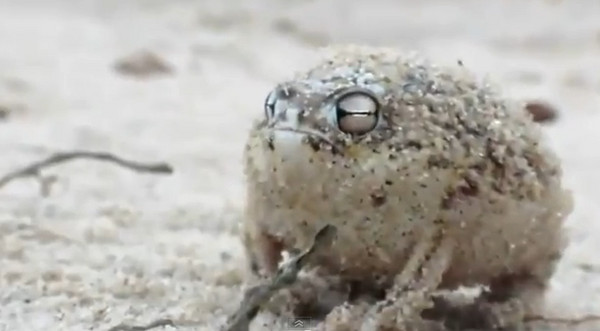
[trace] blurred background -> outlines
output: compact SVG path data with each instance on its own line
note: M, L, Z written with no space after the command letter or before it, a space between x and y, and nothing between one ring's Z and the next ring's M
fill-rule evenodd
M59 151L80 149L111 152L136 161L168 161L176 170L171 176L140 174L100 162L77 161L44 171L42 177L52 184L41 193L39 180L29 177L0 187L0 330L104 330L123 321L143 324L160 317L199 321L201 330L215 330L241 299L245 261L237 235L244 193L241 158L244 140L252 118L262 115L263 100L274 84L311 64L319 47L337 43L364 43L420 52L442 65L460 60L480 77L489 76L509 98L547 101L558 111L558 118L543 128L551 145L564 160L565 182L575 193L575 210L566 223L572 241L552 283L549 315L576 316L600 312L600 183L598 146L600 139L600 2L591 0L566 1L384 0L252 0L0 0L0 175ZM260 316L251 330L274 330L268 316ZM589 323L580 329L593 330Z

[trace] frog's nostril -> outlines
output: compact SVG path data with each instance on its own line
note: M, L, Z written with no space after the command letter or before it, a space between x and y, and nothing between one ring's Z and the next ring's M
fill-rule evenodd
M277 126L290 128L294 129L298 128L299 124L299 119L301 110L296 107L292 105L285 105L288 107L283 108L277 113L276 118L276 122L278 122Z
M287 109L284 109L278 113L276 117L277 121L287 121L288 116L287 113Z

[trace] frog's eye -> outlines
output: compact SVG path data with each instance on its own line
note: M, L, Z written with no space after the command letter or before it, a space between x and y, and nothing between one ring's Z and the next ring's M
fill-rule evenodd
M264 102L264 108L265 116L268 120L272 118L274 115L275 111L276 95L275 91L271 91L267 96Z
M359 135L367 133L375 128L377 124L379 116L379 104L375 97L370 94L370 93L362 91L356 91L344 94L336 101L336 111L337 125L341 131L355 135Z

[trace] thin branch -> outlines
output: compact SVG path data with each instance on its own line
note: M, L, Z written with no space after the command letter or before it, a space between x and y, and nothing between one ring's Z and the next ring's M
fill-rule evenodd
M0 189L12 181L20 178L31 177L38 177L42 169L54 166L58 164L78 159L90 159L108 162L124 167L137 172L142 172L162 174L170 174L174 171L171 166L165 163L143 163L124 159L115 155L105 152L79 151L74 151L70 152L60 152L53 154L47 158L33 163L24 167L12 171L0 178Z
M278 269L277 273L269 283L253 287L247 290L241 303L238 309L229 319L228 324L224 331L248 331L249 325L259 311L261 307L269 301L276 292L283 288L291 285L296 281L299 271L309 262L311 258L316 252L329 246L332 242L338 230L332 225L325 225L315 236L313 244L303 252L293 258Z
M557 324L561 324L565 325L574 326L585 323L592 322L600 322L600 315L586 315L581 317L575 318L548 317L539 315L533 315L525 317L525 322L543 322Z
M108 331L144 331L160 327L171 326L175 327L175 325L172 320L168 319L161 319L152 322L147 325L143 326L132 326L124 324L120 324L109 329Z

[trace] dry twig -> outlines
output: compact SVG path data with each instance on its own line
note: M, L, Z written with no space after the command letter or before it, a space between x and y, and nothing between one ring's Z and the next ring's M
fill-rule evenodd
M161 319L150 323L148 325L142 326L132 326L124 324L120 324L109 329L108 331L144 331L159 327L170 326L175 326L171 319Z
M320 230L316 235L313 243L310 247L300 254L296 256L282 266L272 280L268 284L259 285L249 289L245 294L240 306L235 314L230 317L228 324L224 331L247 331L250 323L263 305L267 303L276 292L285 287L292 285L295 281L299 272L307 263L315 252L329 246L333 240L337 231L333 225L327 225Z
M78 159L91 159L113 163L137 172L141 172L165 174L170 174L174 171L171 166L165 163L143 163L135 161L127 160L109 153L105 152L79 151L73 151L69 152L59 152L52 155L45 159L33 163L24 167L12 171L0 178L0 189L12 181L20 178L31 177L39 177L42 169L47 168L62 163Z
M592 322L600 322L600 315L587 315L577 318L571 318L549 317L537 315L531 316L525 316L525 322L542 322L554 324L561 324L570 326L574 326L585 323Z

